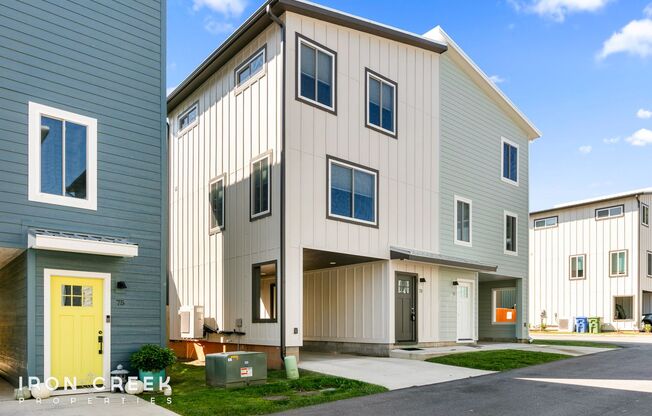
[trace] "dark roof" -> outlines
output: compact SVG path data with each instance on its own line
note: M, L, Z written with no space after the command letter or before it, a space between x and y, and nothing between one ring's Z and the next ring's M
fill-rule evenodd
M168 113L177 106L239 51L272 22L266 11L268 6L274 14L278 16L287 11L293 12L343 26L428 50L438 53L443 53L448 49L445 44L405 31L315 4L299 0L268 0L259 8L230 36L210 55L167 97Z
M497 266L485 264L465 259L449 256L421 251L394 247L390 247L390 258L392 259L416 261L460 268L486 272L497 272Z
M90 241L102 242L120 244L137 245L137 244L121 237L105 236L92 234L60 231L51 230L40 228L34 228L29 230L30 235L40 235L52 237L56 237L85 240Z

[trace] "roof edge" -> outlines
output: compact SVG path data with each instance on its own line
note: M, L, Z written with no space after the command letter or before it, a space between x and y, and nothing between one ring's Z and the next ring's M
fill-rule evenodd
M546 213L584 206L603 202L607 202L622 199L648 194L652 194L652 188L643 188L643 189L614 194L593 198L565 203L556 205L550 208L530 212L528 216L534 216Z
M486 272L496 272L498 268L497 266L479 263L460 258L455 258L446 256L442 256L432 253L418 251L391 246L390 249L390 259L395 260L405 260L428 263L470 270Z

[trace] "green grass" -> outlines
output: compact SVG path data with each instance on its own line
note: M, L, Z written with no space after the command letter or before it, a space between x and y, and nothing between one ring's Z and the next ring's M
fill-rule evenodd
M167 374L170 378L170 385L172 389L171 404L167 404L168 398L159 393L155 394L144 394L143 399L150 400L153 396L156 404L184 416L243 415L251 415L264 414L327 402L388 391L383 387L352 380L305 371L301 371L299 380L287 380L284 371L276 370L268 370L268 382L264 385L232 389L210 387L205 384L204 366L195 366L185 363L179 362L168 368ZM285 396L285 399L273 401L264 399L271 396ZM300 395L304 392L317 392L312 395ZM324 389L336 389L331 391L319 392Z
M562 346L575 346L582 347L605 348L620 348L616 345L607 343L599 342L586 341L576 340L553 340L541 339L533 340L533 344L545 345Z
M430 362L463 367L492 371L505 371L555 361L571 357L569 355L521 350L508 350L497 350L460 353L431 358L426 361Z

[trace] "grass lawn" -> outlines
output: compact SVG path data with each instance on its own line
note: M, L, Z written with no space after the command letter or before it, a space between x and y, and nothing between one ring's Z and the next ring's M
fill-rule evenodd
M283 370L268 370L268 384L234 389L225 389L206 386L204 367L179 362L167 369L173 393L171 397L171 405L166 403L167 398L160 394L144 394L142 398L148 400L154 397L155 403L183 416L244 415L265 414L300 407L387 391L384 387L338 377L303 371L299 380L287 380Z
M470 352L453 354L439 357L434 357L426 360L430 362L463 367L492 371L503 371L556 361L570 357L569 355L521 350L497 350Z
M553 340L541 339L533 340L533 344L545 345L564 346L577 346L582 347L605 348L620 348L616 345L607 343L599 342L588 341L574 340Z

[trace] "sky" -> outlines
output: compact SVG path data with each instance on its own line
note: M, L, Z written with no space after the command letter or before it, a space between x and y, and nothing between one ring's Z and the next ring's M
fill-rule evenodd
M534 211L561 203L652 186L652 5L651 0L414 0L318 0L320 4L419 34L440 25L538 128L543 135L530 145L530 208ZM263 0L168 0L167 75L168 91L176 86L213 51L261 4Z

